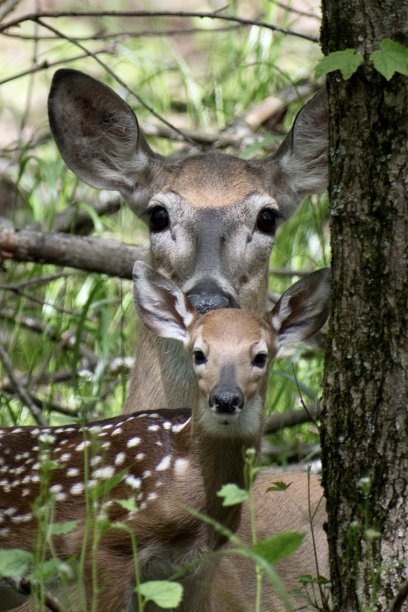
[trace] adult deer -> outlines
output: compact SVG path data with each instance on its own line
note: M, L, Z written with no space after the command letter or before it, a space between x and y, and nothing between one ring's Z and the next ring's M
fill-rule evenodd
M68 534L55 536L53 540L53 554L66 559L78 556L85 549L85 601L71 590L63 604L73 612L91 608L91 599L95 597L93 609L114 612L130 608L135 575L131 541L127 530L110 529L101 535L98 550L93 547L93 523L86 532L84 516L94 501L92 491L100 484L119 477L103 496L103 508L111 523L128 524L137 538L139 568L142 581L167 578L190 563L194 569L181 578L184 588L184 598L178 609L184 612L224 612L228 610L253 610L255 575L240 560L227 563L207 554L219 549L225 540L219 533L188 511L188 507L203 512L235 532L240 522L241 506L224 507L217 493L222 485L231 482L244 487L244 450L250 448L258 449L263 429L263 406L269 365L283 346L303 340L317 331L327 317L329 270L323 269L295 283L264 318L245 309L215 310L200 316L177 285L139 261L134 268L136 287L135 297L140 316L152 333L180 342L192 364L195 377L195 398L192 411L160 410L109 419L82 427L78 425L45 428L21 427L0 430L0 548L30 548L34 546L36 520L31 505L41 496L42 509L47 490L54 503L53 522L79 521L78 527ZM275 531L305 529L307 512L274 506L273 496L267 501L266 482L262 474L255 497L256 507L266 524ZM310 533L302 550L281 567L283 580L291 587L300 573L315 573ZM278 610L280 599L268 587L265 592L265 610ZM318 509L321 495L318 483L312 482L310 506ZM128 498L135 500L138 511L117 502ZM315 538L324 545L324 535L320 527ZM301 493L294 491L293 498L306 505ZM241 530L237 533L250 544L250 535ZM31 609L32 602L27 602L19 610ZM294 475L292 486L298 489L298 479ZM45 476L45 465L52 466Z
M145 140L133 111L116 93L98 81L78 71L63 69L55 73L49 99L49 115L52 132L62 155L70 169L91 186L120 191L134 212L147 222L150 232L150 247L147 262L174 281L188 296L191 303L202 313L215 308L241 306L264 315L267 307L268 261L278 224L291 215L304 195L323 191L326 187L327 161L327 105L325 93L318 94L299 112L291 130L275 154L265 159L247 161L213 151L179 159L166 158L153 152ZM194 381L193 370L180 345L172 339L158 337L142 326L140 334L126 412L167 407L191 406L194 398Z

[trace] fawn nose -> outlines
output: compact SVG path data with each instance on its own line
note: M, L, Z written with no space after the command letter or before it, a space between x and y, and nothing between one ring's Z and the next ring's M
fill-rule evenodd
M221 308L237 308L240 306L233 296L224 291L216 282L210 279L204 279L195 285L190 291L187 296L191 304L202 314L204 314L209 311Z
M240 389L230 390L220 390L216 388L212 391L209 400L210 407L214 409L219 414L234 414L242 409L244 401L243 395Z

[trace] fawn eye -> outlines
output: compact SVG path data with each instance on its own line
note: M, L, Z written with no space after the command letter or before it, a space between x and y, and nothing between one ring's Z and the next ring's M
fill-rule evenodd
M274 209L268 208L263 208L259 213L256 221L256 225L257 229L266 234L274 234L276 230L277 220L280 216L279 212Z
M170 223L168 211L164 207L160 206L155 206L148 212L149 216L149 227L151 232L159 232L163 231L168 228Z
M193 357L194 365L198 366L203 365L207 363L207 360L204 354L201 350L197 350L193 351Z
M263 353L258 353L254 358L252 362L252 366L257 368L262 369L265 367L267 360L267 354Z

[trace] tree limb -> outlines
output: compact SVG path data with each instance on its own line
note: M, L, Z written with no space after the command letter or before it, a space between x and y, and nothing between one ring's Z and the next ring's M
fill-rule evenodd
M286 427L291 427L308 422L314 421L319 415L319 406L315 406L309 407L307 413L303 408L298 410L289 411L281 413L275 413L267 417L265 422L264 433L267 434L275 433Z
M112 239L71 236L67 234L25 230L16 231L8 228L0 229L0 259L12 259L18 261L45 263L71 267L92 272L106 274L110 276L132 279L132 270L135 260L145 260L147 252L146 247L128 245Z

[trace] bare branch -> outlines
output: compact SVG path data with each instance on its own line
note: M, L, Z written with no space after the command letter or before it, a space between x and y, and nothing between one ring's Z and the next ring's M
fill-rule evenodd
M145 259L147 252L146 248L139 246L131 246L112 239L94 238L73 236L66 234L24 230L18 231L6 228L0 230L0 256L4 259L13 259L17 261L31 261L72 267L78 269L95 272L132 280L132 269L135 261Z
M311 407L308 407L307 412L303 409L289 411L281 413L275 413L267 417L265 422L264 433L267 434L275 433L286 427L294 427L294 426L309 422L313 422L319 417L319 405Z
M88 53L83 53L72 57L52 62L45 60L39 64L37 64L28 69L16 74L15 74L0 81L0 86L22 77L30 75L53 67L66 64L72 62L88 57ZM108 53L112 52L112 48L104 48L92 52L95 56L103 53ZM53 37L51 38L55 39L58 37Z
M0 32L16 26L27 21L38 21L43 18L76 17L111 17L122 18L120 17L133 18L160 17L172 18L176 17L210 19L220 20L237 23L243 26L254 26L297 37L313 42L318 42L318 38L299 32L294 31L260 21L251 19L246 19L231 15L223 15L218 12L171 11L109 11L105 10L101 11L39 11L35 13L27 14L21 17L8 22L0 26Z

